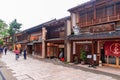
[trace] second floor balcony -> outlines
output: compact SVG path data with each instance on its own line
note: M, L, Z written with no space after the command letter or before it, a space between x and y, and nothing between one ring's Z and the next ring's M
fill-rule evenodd
M84 27L98 24L106 23L111 22L120 21L120 13L119 15L107 16L108 17L98 18L93 20L93 19L89 21L81 21L78 23L80 27Z
M59 32L52 32L47 34L47 39L60 38L64 38L65 34L65 32L63 31Z

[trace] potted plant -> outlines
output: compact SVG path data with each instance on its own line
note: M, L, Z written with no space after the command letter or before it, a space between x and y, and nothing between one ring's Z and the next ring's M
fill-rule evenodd
M86 52L82 49L80 51L80 59L82 60L81 63L81 64L85 64L85 61L87 58Z

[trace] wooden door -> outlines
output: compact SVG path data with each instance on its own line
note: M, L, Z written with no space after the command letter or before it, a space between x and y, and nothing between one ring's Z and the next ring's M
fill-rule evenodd
M76 44L75 47L76 47L75 52L76 50L74 57L77 56L80 61L80 51L82 47L82 44Z

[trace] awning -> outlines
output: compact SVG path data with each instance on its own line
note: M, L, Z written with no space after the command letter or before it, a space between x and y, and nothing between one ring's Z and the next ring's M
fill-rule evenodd
M45 40L49 42L50 41L55 41L66 40L63 38L55 38L53 39L49 39Z
M26 40L17 42L15 43L20 44L29 43L27 42L29 41Z
M116 39L120 38L120 31L119 30L115 30L117 31L107 32L96 33L92 34L94 33L85 34L75 35L71 35L66 38L69 40L86 40L99 39L111 39L116 38Z
M41 43L43 41L41 40L37 41L33 41L27 44L28 45L33 45L35 43Z
M63 38L57 38L53 39L47 39L46 42L49 43L62 44L63 44L65 39Z
M32 42L30 43L26 44L28 45L33 45L35 43Z
M38 40L40 41L34 41L34 43L42 43L42 40Z

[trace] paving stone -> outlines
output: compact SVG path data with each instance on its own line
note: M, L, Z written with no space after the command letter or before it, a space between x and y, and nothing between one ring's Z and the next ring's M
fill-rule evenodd
M78 69L67 67L60 65L52 64L57 62L61 64L64 64L60 62L62 61L55 60L57 61L52 60L53 62L53 63L49 62L41 61L43 60L37 60L29 57L28 56L26 61L25 59L24 61L23 56L20 56L18 61L15 60L15 56L11 51L9 54L9 51L7 55L3 55L1 59L0 57L0 60L4 62L8 68L9 69L11 69L14 74L15 77L19 80L117 80L113 78L112 77L100 74L93 73L91 72L85 71Z
M15 77L19 80L22 80L29 79L29 77L25 75L20 75L22 76L17 76Z

